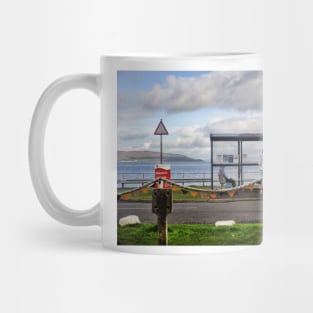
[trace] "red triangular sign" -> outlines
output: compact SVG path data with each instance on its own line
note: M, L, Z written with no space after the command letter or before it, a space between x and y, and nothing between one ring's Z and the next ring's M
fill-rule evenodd
M162 120L163 119L161 119L154 133L154 135L168 135L168 132Z

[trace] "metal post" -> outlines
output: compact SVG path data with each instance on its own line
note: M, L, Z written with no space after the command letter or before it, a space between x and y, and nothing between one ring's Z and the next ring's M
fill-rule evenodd
M211 188L213 191L213 142L212 138L210 142L211 144Z
M240 171L241 171L240 175L241 179L241 185L242 185L244 184L243 179L243 156L242 145L242 141L240 141L240 146L241 162Z
M162 139L163 135L161 133L160 138L160 164L163 164L163 144Z
M240 142L238 139L238 185L242 184L240 183L241 181L241 174L240 165L242 161L241 162Z
M159 135L160 137L160 164L163 164L163 151L162 136L164 135L168 135L168 132L162 120L163 119L161 119L154 133L154 135Z

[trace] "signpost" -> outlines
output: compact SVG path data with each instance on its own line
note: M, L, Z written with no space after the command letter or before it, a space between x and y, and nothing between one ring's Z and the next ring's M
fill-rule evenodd
M172 193L171 184L167 182L162 181L162 179L170 180L170 165L163 164L163 144L162 139L163 135L168 135L168 132L162 120L162 118L154 132L154 135L160 135L160 164L156 165L155 170L155 179L159 179L155 184L155 188L152 194L152 212L158 216L158 245L168 245L167 220L167 215L172 212Z
M168 132L161 118L160 121L156 129L155 130L154 135L160 135L160 164L163 164L163 144L162 139L163 135L168 135Z
M161 118L160 121L156 128L154 132L154 135L159 135L160 137L160 164L157 164L155 168L155 179L159 179L161 178L165 179L170 180L171 176L170 167L170 165L167 165L163 164L163 144L162 139L163 135L168 135L168 132ZM165 189L171 188L171 187L170 183L169 183L161 181L156 183L155 188L167 188Z

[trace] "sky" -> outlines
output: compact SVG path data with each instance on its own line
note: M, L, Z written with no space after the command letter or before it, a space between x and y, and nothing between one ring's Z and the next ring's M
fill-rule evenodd
M161 118L170 135L163 136L163 151L167 153L178 153L193 158L206 160L210 159L210 133L262 133L262 71L256 71L161 71L119 71L117 77L118 143L118 150L128 151L133 150L139 150L160 151L160 138L154 132ZM260 153L260 143L248 143L244 152L251 156ZM233 145L222 144L220 148L223 153L231 153L236 150Z

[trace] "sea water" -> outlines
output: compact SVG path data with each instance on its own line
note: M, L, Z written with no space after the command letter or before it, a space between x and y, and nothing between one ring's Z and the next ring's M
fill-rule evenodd
M171 172L171 179L196 178L211 178L211 164L208 162L201 161L203 162L170 162ZM149 162L117 162L118 180L123 179L123 180L132 179L149 179L154 180L154 169L157 163ZM243 166L243 177L244 183L261 178L260 166ZM238 167L235 163L233 166L225 166L224 170L227 177L234 179L237 183L238 177ZM218 174L219 167L214 167L213 174L214 185L218 185ZM195 183L185 183L185 185L204 185L200 182ZM141 184L128 184L124 187L135 187ZM209 186L211 182L206 182L205 185ZM118 184L117 188L120 188L122 184Z

